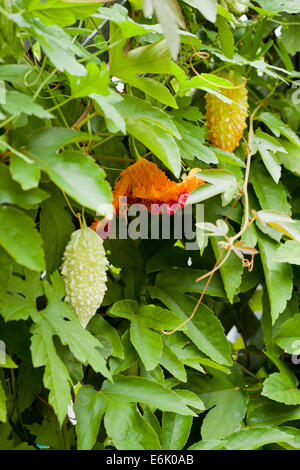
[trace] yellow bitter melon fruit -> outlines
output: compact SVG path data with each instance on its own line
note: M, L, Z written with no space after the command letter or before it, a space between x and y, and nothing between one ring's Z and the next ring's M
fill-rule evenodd
M207 93L205 97L206 101L206 124L209 130L209 139L213 145L221 149L232 153L239 144L244 130L247 126L246 121L248 114L247 107L248 109L247 89L245 83L241 85L241 81L237 78L232 70L227 76L222 76L233 83L234 89L221 89L223 95L231 99L234 103L232 104L226 103L213 94Z

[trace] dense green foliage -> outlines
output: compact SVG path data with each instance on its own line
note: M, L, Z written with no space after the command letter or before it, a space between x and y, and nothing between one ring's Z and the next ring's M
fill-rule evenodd
M300 344L300 196L300 96L297 85L300 45L300 0L262 0L243 2L227 0L159 0L111 2L46 0L0 0L0 449L38 449L41 445L55 449L258 449L300 449L300 391L298 387ZM83 213L88 226L95 217L111 215L112 189L121 172L142 155L154 162L175 181L192 168L200 168L205 184L193 191L188 202L194 206L203 202L205 225L197 224L198 249L188 250L183 239L106 239L104 245L109 262L107 289L102 305L85 330L64 298L66 290L60 272L64 250ZM247 83L249 107L248 129L233 154L211 146L205 122L205 93L210 93L230 104L224 93L232 84L222 77L231 70ZM213 269L220 254L227 259L211 277L195 282ZM203 298L192 319L174 333L165 335L190 317L202 292ZM73 401L77 425L68 416Z

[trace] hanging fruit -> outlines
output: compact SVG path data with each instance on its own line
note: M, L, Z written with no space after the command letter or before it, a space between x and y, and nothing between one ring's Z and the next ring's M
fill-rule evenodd
M106 285L107 277L106 272L108 264L102 240L92 229L86 227L73 232L70 240L65 249L62 267L62 275L65 283L66 293L65 301L70 305L78 317L83 328L85 328L89 321L95 314L102 302L107 288Z
M119 181L117 182L113 191L113 205L117 211L119 207L120 198L126 196L128 204L140 203L145 205L148 211L151 211L151 205L156 204L166 204L170 207L174 205L178 204L178 208L184 207L188 196L191 191L204 182L194 174L202 170L196 169L191 170L189 174L182 182L178 183L169 179L166 175L156 164L145 159L141 158L135 163L123 171L121 173Z
M196 188L205 182L196 176L201 170L197 168L191 170L187 176L182 182L178 183L169 179L163 171L154 163L140 157L140 159L121 172L120 177L113 190L113 205L116 213L126 211L127 205L140 204L141 209L145 209L155 214L166 213L170 215L174 214L177 210L185 207L189 194ZM96 218L90 228L96 231L98 226L99 234L103 226L103 222L99 222ZM122 198L127 197L125 208L122 208Z
M232 82L235 88L222 89L222 94L233 101L234 104L226 103L213 94L207 93L205 97L206 101L206 124L209 130L209 138L212 144L221 149L232 153L238 146L242 137L244 129L247 127L246 121L248 114L248 104L246 83L241 84L232 70L229 74L223 77Z

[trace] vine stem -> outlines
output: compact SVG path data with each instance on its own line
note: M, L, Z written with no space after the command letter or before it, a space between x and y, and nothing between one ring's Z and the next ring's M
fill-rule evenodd
M1 128L6 126L9 123L18 117L18 115L14 115L12 116L11 116L4 121L0 124Z
M62 433L65 449L66 450L71 450L68 436L67 431L67 424L68 418L66 417L62 425Z
M15 376L14 369L12 368L10 369L11 377L11 381L12 391L15 398L17 395L17 390Z
M70 127L69 126L67 121L61 109L58 105L55 95L53 93L53 89L52 91L49 85L47 85L47 90L49 94L57 109L62 121L66 128Z
M76 213L73 208L66 194L63 190L61 190L64 197L70 209L73 216L77 218L79 222L81 231L84 239L85 239L85 235L83 226L82 222L82 218L80 213Z
M187 319L177 327L171 331L169 332L165 331L163 327L162 329L162 333L166 335L170 335L174 333L180 329L185 325L191 321L196 313L197 310L200 305L209 285L214 274L215 270L215 269L218 265L222 257L225 250L223 248L216 262L214 269L208 273L207 274L209 277L206 283L202 293L197 302L197 303L194 308L192 313L188 319Z
M114 157L98 155L93 155L94 158L101 160L108 160L122 162L126 161L133 162L135 161L135 159L129 158L123 157L125 158L119 157Z
M245 214L246 214L245 218L244 227L248 225L249 221L249 207L248 186L250 173L251 163L252 151L252 147L254 135L253 125L255 116L259 110L264 104L266 102L261 102L255 109L250 116L249 130L248 145L249 145L248 150L247 166L246 167L245 178L244 182L243 191L245 199Z
M39 71L34 81L30 83L27 83L27 77L34 71L36 71L34 67L32 68L25 74L24 79L24 85L27 87L31 87L37 83L41 77L44 71L44 70L47 57L46 54L43 60L42 64L43 65L39 68L37 64L35 62L35 66ZM30 58L29 59L30 61Z
M79 129L84 125L88 123L92 118L99 115L99 113L97 112L93 112L93 113L88 115L88 116L83 119L82 120L77 126L78 129L79 127Z
M249 126L249 132L247 145L248 147L248 152L245 176L242 192L244 196L245 206L245 218L243 226L241 230L233 237L230 240L232 243L239 238L240 238L243 233L248 229L249 225L249 201L248 188L250 172L251 167L252 151L252 146L253 142L254 134L253 126L255 117L260 108L265 104L266 100L263 100L254 110L250 115Z
M53 409L52 405L51 405L45 400L36 392L34 394L36 397L37 398L43 403L54 413L54 409Z
M132 136L131 135L132 139L132 143L135 154L136 161L138 161L142 158L138 151L138 150L135 143L135 138Z
M99 142L95 145L93 146L93 150L94 150L103 144L115 137L115 135L113 134L106 137ZM133 158L132 161L134 161Z
M63 102L59 103L52 107L53 108L48 109L49 112L51 112L63 106L73 99L75 97L70 97L66 98ZM53 91L53 90L54 89L50 90Z
M27 156L20 152L15 149L6 142L4 144L12 153L16 155L22 159L27 163L30 164L34 163L33 160L29 159Z
M219 263L219 260L223 254L225 250L225 248L223 248L216 264L212 270L204 275L196 279L196 282L198 282L205 279L206 277L211 276L223 266L231 254L232 248L229 248L223 260ZM217 264L218 263L220 264Z
M33 97L33 100L34 102L39 95L39 94L47 83L50 82L56 73L57 71L56 67L45 79L38 88L35 93Z
M235 361L235 362L239 368L249 375L256 379L260 383L264 381L258 377L253 373L237 361ZM249 390L251 389L247 387L247 390Z
M92 101L89 105L76 122L73 124L72 129L76 129L80 124L87 116L92 109L94 105Z

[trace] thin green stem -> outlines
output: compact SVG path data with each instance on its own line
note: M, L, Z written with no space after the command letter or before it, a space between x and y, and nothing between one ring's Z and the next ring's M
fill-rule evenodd
M132 143L135 154L135 157L137 161L141 159L142 158L138 151L138 150L135 143L135 139L132 135L131 137L132 139Z
M79 122L76 126L76 130L77 128L78 130L84 125L90 121L90 119L91 119L96 116L100 114L97 112L93 112L95 113L90 114ZM74 125L73 128L75 128Z
M100 142L93 147L93 150L103 144L115 137L115 135L109 135L109 136L100 141Z
M243 365L236 361L237 366L247 374L251 376L257 380L259 382L263 382L263 380L259 378L253 373L250 371L245 367ZM248 388L247 389L248 391Z
M6 142L1 143L7 147L12 153L18 156L28 163L30 164L34 163L33 160L29 159L27 156L20 152L15 149Z
M128 161L131 162L135 161L134 159L125 157L111 157L109 156L91 155L95 158L101 160L106 160L113 161L124 162Z
M16 398L17 394L16 382L15 378L14 369L10 369L11 375L11 384L12 392L15 398Z
M53 69L53 70L45 79L38 88L35 93L33 97L33 101L37 98L42 90L51 79L53 78L57 71L57 69ZM45 58L44 59L45 61Z
M54 106L52 108L48 109L48 112L51 112L63 106L67 103L73 99L75 98L73 97L68 97L67 99L60 103L58 103ZM52 96L51 97L53 100Z
M69 126L64 115L61 110L59 106L56 105L58 105L57 101L50 88L48 84L47 87L47 89L53 101L60 116L65 127L69 128Z
M259 386L254 387L244 387L244 391L248 392L253 391L261 391L262 387L263 386Z
M104 49L99 50L94 53L90 54L89 55L88 57L84 57L76 61L80 63L88 60L92 57L94 57L103 53L107 51L121 42L123 40L119 40L114 43L108 46L106 42L106 47L102 48Z
M288 26L295 25L299 26L300 24L299 22L283 22L273 19L268 20L275 23L276 23L282 26Z
M10 117L4 121L0 124L1 127L4 127L9 123L18 117L18 115L14 115Z
M124 169L122 168L118 168L106 167L101 165L101 169L102 168L106 170L118 171L122 171Z
M26 75L25 73L24 80L24 85L28 87L30 87L34 85L34 84L38 82L42 75L43 74L46 62L47 56L45 55L43 59L42 64L40 68L38 68L39 71L37 76L35 80L32 83L28 84L25 81L26 79L34 69L33 67Z

